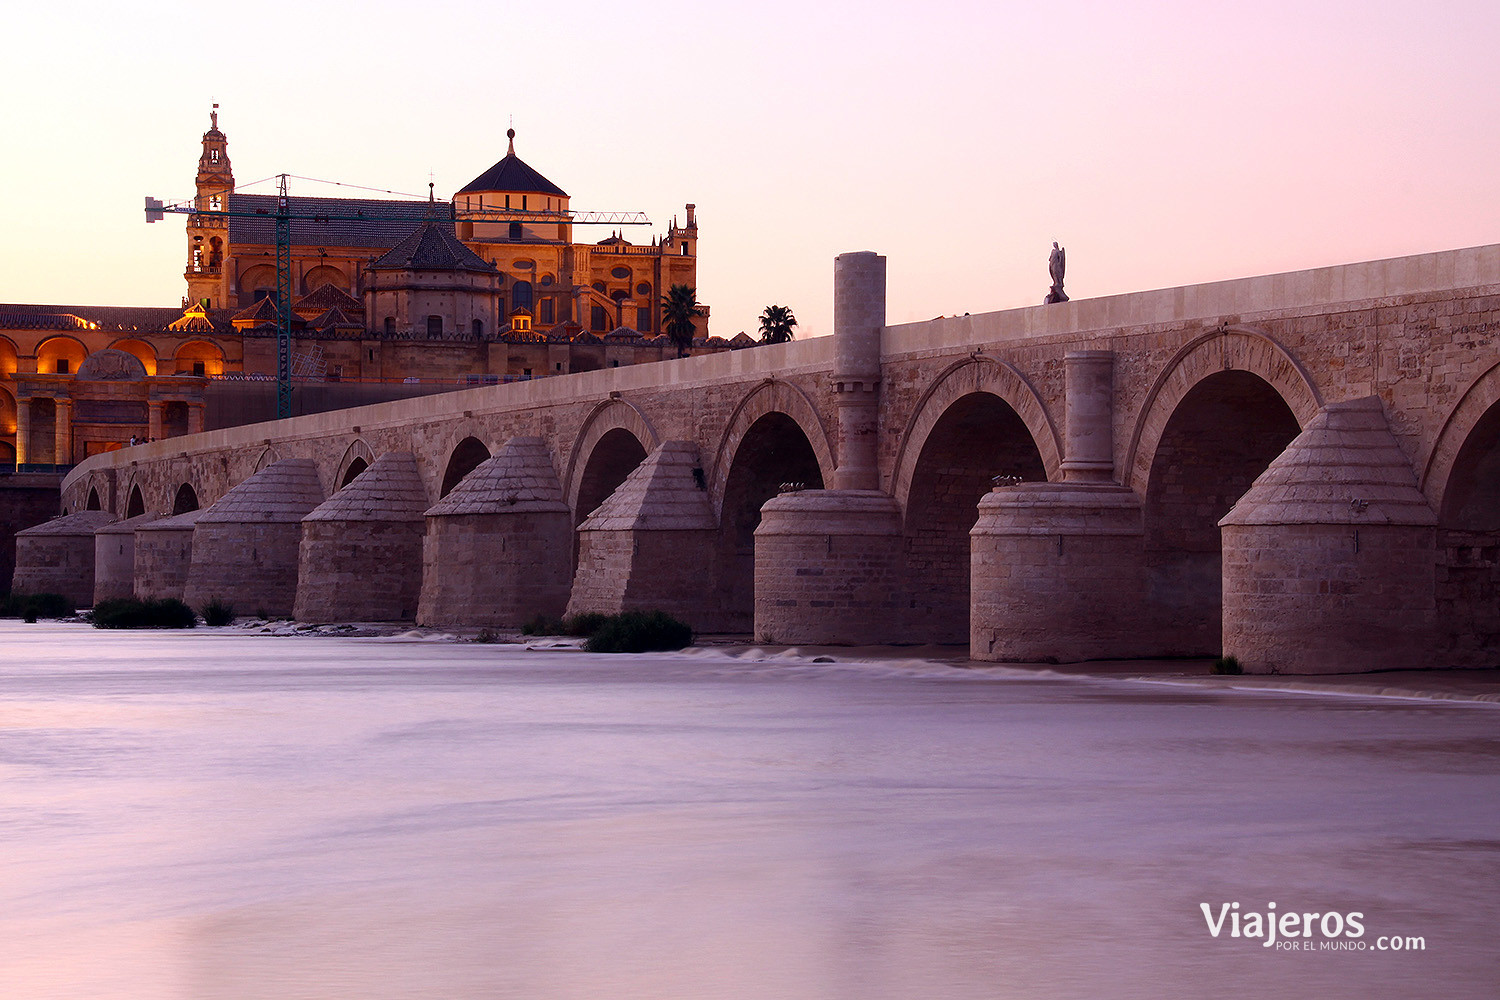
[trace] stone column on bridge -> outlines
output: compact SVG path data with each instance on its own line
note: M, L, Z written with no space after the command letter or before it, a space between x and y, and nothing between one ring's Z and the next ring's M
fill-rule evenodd
M420 624L450 624L517 627L538 616L559 617L567 602L571 575L572 519L545 440L530 436L512 438L492 457L482 462L427 513L417 617Z
M148 417L147 440L156 441L163 439L163 418L164 402L157 399L150 399L148 403Z
M1113 352L1079 351L1065 354L1065 446L1061 481L998 486L979 501L977 522L971 531L970 645L972 658L995 661L1070 661L1147 655L1149 632L1143 619L1144 531L1141 500L1132 491L1113 482Z
M880 487L877 463L879 388L881 377L881 335L885 325L886 293L886 258L869 251L843 254L835 259L834 306L835 363L832 379L839 422L838 464L832 483L835 490L876 490Z
M834 260L834 367L832 382L839 423L837 464L830 489L784 493L766 502L755 535L754 634L760 641L793 644L895 643L905 639L903 609L907 604L899 504L879 489L878 450L879 387L881 380L881 337L886 323L886 258L869 251L842 254Z
M1251 673L1336 673L1434 667L1435 633L1436 515L1419 489L1410 463L1391 431L1378 396L1325 406L1219 523L1223 546L1223 649Z
M201 433L204 429L205 423L205 404L200 402L188 402L187 407L187 434Z

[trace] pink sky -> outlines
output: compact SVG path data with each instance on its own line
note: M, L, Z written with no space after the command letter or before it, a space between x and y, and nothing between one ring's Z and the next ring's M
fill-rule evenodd
M187 197L210 102L218 101L236 176L242 183L283 172L405 191L450 194L502 156L512 115L521 157L572 194L575 208L647 211L659 233L687 201L697 203L701 226L699 298L713 306L712 332L752 331L765 304L790 304L808 336L830 332L832 257L867 248L889 256L891 322L1036 304L1047 291L1046 254L1054 238L1069 249L1068 292L1078 298L1500 241L1499 4L1285 3L1030 4L766 3L733 9L705 3L573 3L565 7L484 3L324 5L280 2L212 7L173 1L142 11L113 3L31 5L8 15L0 176L8 203L0 243L0 301L171 306L185 293L183 219L145 226L142 197ZM294 193L335 193L295 182Z

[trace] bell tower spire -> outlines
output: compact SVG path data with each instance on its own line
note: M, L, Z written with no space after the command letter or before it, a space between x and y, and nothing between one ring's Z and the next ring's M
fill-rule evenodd
M185 274L188 284L188 298L191 303L207 299L210 308L225 308L228 304L224 262L229 252L228 240L229 230L227 216L214 214L228 210L229 198L235 184L227 149L227 138L218 128L218 104L214 103L210 115L210 129L202 135L202 146L196 178L195 208L202 214L189 215L187 223L188 257Z

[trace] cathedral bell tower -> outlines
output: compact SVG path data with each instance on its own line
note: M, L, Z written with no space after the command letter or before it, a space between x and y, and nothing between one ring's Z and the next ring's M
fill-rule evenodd
M229 276L227 270L229 225L227 218L210 214L192 214L187 221L188 256L185 274L189 301L195 303L207 299L209 308L223 308L229 305ZM227 139L217 126L218 105L214 104L211 113L211 128L202 135L202 150L197 169L195 206L200 212L209 213L227 210L234 180L227 150Z

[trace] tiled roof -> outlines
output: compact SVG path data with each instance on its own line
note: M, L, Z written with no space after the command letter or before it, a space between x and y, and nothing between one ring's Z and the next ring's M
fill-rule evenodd
M317 521L422 521L429 501L421 480L415 456L408 452L392 452L379 456L364 472L303 518L303 522Z
M73 330L96 329L113 332L164 331L183 316L182 307L152 307L17 304L0 304L0 329L46 329ZM210 310L207 315L217 332L231 332L229 310Z
M369 266L370 270L467 271L483 273L498 273L495 265L485 261L456 238L451 220L429 220Z
M117 521L115 515L106 511L90 510L54 518L41 524L16 532L16 537L25 537L55 535L60 536L91 536L100 528Z
M1418 488L1412 466L1391 430L1379 397L1372 396L1328 405L1315 416L1218 523L1222 526L1312 524L1434 525L1438 518Z
M363 311L364 307L362 301L330 283L326 283L317 289L293 303L293 308L297 310L313 310L322 311L332 309L338 309L346 312Z
M195 524L202 514L206 512L206 508L200 509L142 524L137 530L162 531L169 531L173 530L191 532Z
M236 321L262 320L274 323L278 320L278 314L274 300L269 297L264 297L232 315L232 319Z
M498 339L502 342L511 343L546 343L550 339L547 335L534 330L528 331L516 331L508 328L500 334Z
M737 349L746 347L755 346L758 342L742 331L728 342L730 347Z
M606 334L604 338L607 341L637 341L641 337L640 333L632 328L621 326Z
M623 483L579 525L578 531L600 531L654 529L659 530L711 530L715 528L715 519L705 490L698 483L693 470L702 468L696 444L683 441L668 441L663 443L629 474Z
M427 511L427 516L568 511L564 496L545 441L538 437L516 437L509 440L497 454L481 463L445 497Z
M567 193L555 184L544 177L511 152L501 160L461 189L459 193L474 192L495 192L538 193L568 197Z
M432 202L411 200L345 199L292 196L288 198L289 213L303 216L330 216L327 221L294 218L291 222L291 238L294 245L337 246L383 249L395 246L427 220ZM237 248L246 245L274 245L277 197L273 195L230 194L228 209L234 212L266 212L264 217L231 216L229 220L230 243ZM444 202L434 206L444 219L451 217L451 206Z
M603 340L595 334L585 330L577 333L570 339L573 344L594 345L602 344Z
M330 309L312 321L310 325L317 330L323 330L343 328L354 328L363 329L363 323L352 319L341 309Z
M200 515L199 523L296 523L322 503L324 499L315 462L311 459L286 459L268 466L228 491L214 504Z

